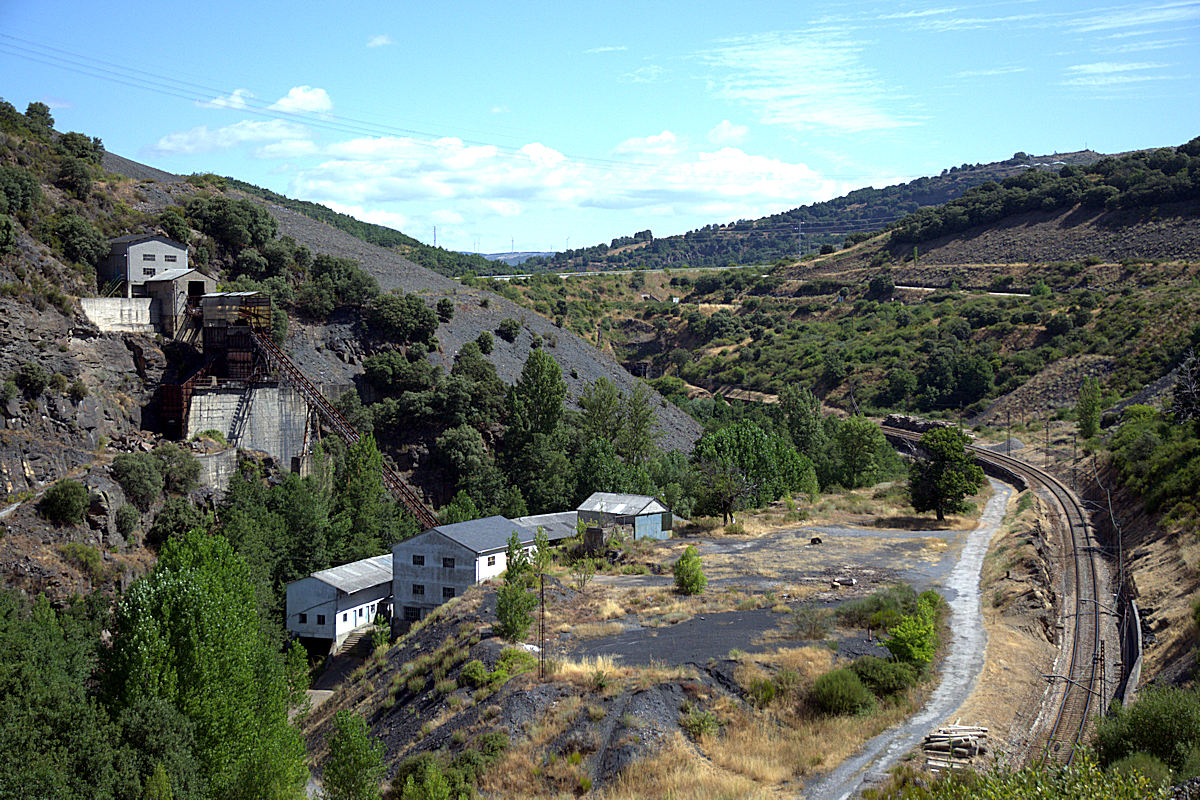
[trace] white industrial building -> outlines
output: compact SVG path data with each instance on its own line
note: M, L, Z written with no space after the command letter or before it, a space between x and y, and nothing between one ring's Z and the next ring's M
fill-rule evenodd
M535 531L501 516L492 517L439 526L392 546L392 582L393 614L398 622L412 622L420 619L446 600L462 595L471 586L501 574L506 569L506 552L509 537L515 531L522 546L531 550L535 539Z
M389 601L392 591L392 554L385 554L320 571L288 584L286 591L286 628L303 639L329 640L329 652L337 650L353 630L372 624L377 614L389 617L391 612Z

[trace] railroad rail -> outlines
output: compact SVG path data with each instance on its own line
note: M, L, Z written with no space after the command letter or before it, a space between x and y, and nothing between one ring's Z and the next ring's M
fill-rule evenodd
M1063 542L1069 542L1070 562L1064 577L1066 588L1065 596L1073 599L1074 612L1064 615L1064 625L1070 628L1069 651L1065 650L1067 671L1065 675L1048 676L1054 683L1057 696L1053 723L1040 732L1029 752L1030 760L1042 764L1052 763L1071 764L1085 735L1095 699L1103 697L1104 687L1099 580L1096 561L1099 552L1088 517L1075 495L1055 476L1024 461L975 446L967 446L978 462L993 472L1008 473L1023 479L1029 487L1051 500L1060 510L1059 518L1065 526ZM890 439L918 443L922 435L918 433L884 426L883 431Z
M290 359L271 339L269 333L260 331L251 325L251 335L256 346L270 365L280 373L304 398L311 408L315 409L325 423L349 444L357 443L361 437L357 431ZM436 527L438 523L433 513L412 488L385 462L381 462L382 481L389 491L412 512L424 529Z

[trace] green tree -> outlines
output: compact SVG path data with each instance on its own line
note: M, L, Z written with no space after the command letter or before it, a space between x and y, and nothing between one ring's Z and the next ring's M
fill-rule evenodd
M937 645L936 610L923 598L918 600L917 614L902 616L898 622L888 630L890 637L884 644L899 661L913 665L921 669L932 661Z
M91 173L86 162L81 159L68 156L62 159L55 182L55 185L69 192L79 200L86 200L91 193L92 185Z
M581 410L580 427L587 440L605 439L614 442L621 427L621 410L622 394L613 382L606 377L602 377L585 386L578 399L578 404Z
M288 722L288 712L304 699L305 660L296 648L284 659L260 620L248 569L224 537L194 530L164 545L154 571L134 584L117 605L112 624L113 642L106 667L110 693L118 707L131 707L145 698L161 698L183 714L193 726L197 756L209 786L209 796L221 800L303 798L307 773L305 744L298 730Z
M25 112L26 119L36 128L48 133L54 126L54 121L49 106L43 102L35 101L29 103Z
M519 377L509 394L510 427L521 437L537 433L548 435L554 433L563 415L566 390L560 366L544 349L538 349L530 352Z
M368 309L367 316L372 332L386 339L400 343L429 342L436 332L438 321L433 310L416 294L382 294L373 300Z
M54 228L54 232L62 246L63 253L69 260L94 267L108 251L107 243L97 228L84 218L74 214L67 214L60 218Z
M366 434L348 448L346 456L344 484L338 494L335 512L341 523L331 544L334 561L349 562L376 555L383 549L385 540L390 539L395 519L395 509L382 482L383 460L372 434Z
M655 451L655 441L658 435L655 429L655 417L651 403L652 391L644 384L638 381L630 393L623 396L620 405L622 421L616 433L617 450L627 463L636 466L644 463L650 459Z
M76 524L81 523L88 506L89 493L87 488L80 482L68 478L57 482L47 489L40 503L40 510L47 519L62 524Z
M30 361L25 361L17 369L13 375L13 380L27 397L35 398L41 395L46 389L50 381L50 375L40 364Z
M146 544L153 546L158 546L171 539L179 537L188 530L203 524L204 518L188 499L181 497L172 497L167 500L156 515L153 523L146 535Z
M497 334L503 339L511 343L515 340L521 329L521 325L516 319L510 318L505 318L501 320L497 329Z
M831 450L823 419L820 402L812 391L796 384L787 384L780 393L779 402L782 413L793 443L799 453L809 458L812 462L821 486L827 486L835 480Z
M532 623L532 612L538 601L536 596L529 591L533 575L533 568L528 554L521 546L517 532L513 530L509 538L506 554L506 569L502 585L497 592L497 621L496 632L504 639L515 642L524 637Z
M190 242L191 231L186 219L183 209L177 206L169 206L161 212L158 222L163 231L168 237L185 245Z
M1098 380L1092 376L1084 379L1079 392L1078 402L1076 408L1076 421L1079 434L1083 439L1090 439L1098 433L1099 425L1101 398L1101 393Z
M444 297L438 300L436 304L436 310L437 316L440 322L445 323L450 322L454 315L454 305L452 300Z
M707 579L703 571L701 559L694 546L688 545L684 552L676 561L673 566L673 572L676 589L680 594L693 595L702 593L706 587Z
M494 348L494 340L491 332L483 330L475 340L478 345L480 350L483 355L491 354Z
M865 417L854 416L841 422L837 429L836 442L838 458L841 466L842 484L848 488L855 488L873 483L878 465L877 456L881 450L887 448L887 443L879 427Z
M921 437L920 446L924 454L910 465L908 493L914 509L919 512L935 510L938 520L944 520L946 513L964 510L964 499L981 488L985 479L982 470L966 450L969 440L965 434L953 428L942 427L928 431Z
M327 800L378 800L381 796L381 786L386 770L383 760L384 749L381 742L372 740L365 721L362 717L347 710L340 710L333 717L333 732L329 741L329 754L323 777L323 797Z

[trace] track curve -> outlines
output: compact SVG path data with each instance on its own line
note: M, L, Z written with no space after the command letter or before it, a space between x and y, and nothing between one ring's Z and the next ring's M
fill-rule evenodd
M1056 519L1065 527L1059 529L1065 558L1069 557L1064 576L1063 647L1057 664L1066 666L1067 673L1050 676L1056 696L1053 720L1039 727L1026 754L1029 762L1070 764L1086 733L1096 698L1104 697L1099 567L1096 560L1101 557L1087 513L1072 491L1054 475L1022 460L974 446L967 446L977 461L994 472L1008 473L1023 480L1027 486L1057 507ZM883 431L892 441L901 440L914 444L920 443L921 434L883 425Z

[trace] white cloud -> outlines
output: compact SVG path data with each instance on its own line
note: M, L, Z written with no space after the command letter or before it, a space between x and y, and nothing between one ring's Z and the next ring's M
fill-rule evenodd
M683 144L674 133L666 129L661 133L644 137L635 137L627 139L619 144L613 151L616 154L622 155L662 157L676 155L683 150Z
M655 65L649 65L632 71L621 76L623 81L635 83L651 83L657 81L663 73L663 69L659 66Z
M377 209L366 209L361 206L344 204L333 201L325 203L335 211L348 215L363 221L388 227L402 231L410 225L410 220L404 214Z
M172 133L163 137L151 148L151 152L164 155L189 155L232 148L243 144L260 142L277 143L286 140L300 140L309 138L309 131L305 126L285 120L270 120L266 121L244 121L211 130L206 126L199 126L186 131Z
M852 41L836 31L815 32L798 31L758 34L728 39L715 48L699 54L700 59L714 69L713 88L719 98L741 103L755 109L762 123L783 125L800 130L822 129L854 133L897 128L917 124L910 112L892 111L891 106L903 101L863 61L861 55L867 43Z
M289 113L309 112L324 113L332 110L332 102L326 90L305 85L292 87L288 93L270 106L270 110L281 111Z
M380 34L369 38L366 45L369 48L375 48L393 45L395 43L388 34Z
M1027 71L1027 67L1012 66L1007 67L1000 67L988 69L972 70L966 70L956 73L954 77L959 78L982 77L989 77L1019 73Z
M281 141L270 143L259 148L254 153L255 157L266 159L288 159L314 155L319 151L315 143L306 139L286 139Z
M498 215L504 217L513 217L518 216L522 213L522 208L520 204L514 201L508 200L488 200L483 204Z
M1181 2L1171 2L1152 5L1128 5L1109 8L1081 18L1072 25L1078 32L1091 32L1113 30L1121 28L1136 27L1141 28L1164 25L1175 25L1200 19L1200 3L1195 0L1185 0Z
M451 225L461 224L465 218L458 212L451 209L437 209L430 215L432 220L438 224Z
M619 46L601 46L588 49L583 52L587 54L595 54L626 51L628 47L621 45Z
M743 141L748 134L749 130L747 126L732 123L728 120L724 120L707 133L708 142L720 145L733 144L738 144Z
M1065 70L1069 77L1063 81L1061 85L1087 87L1112 87L1168 79L1169 76L1147 72L1164 68L1166 64L1151 62L1097 62L1070 66Z
M227 95L223 96L219 96L208 101L197 101L197 105L202 107L217 108L244 109L247 107L247 101L254 99L255 95L246 89L239 88Z
M510 113L511 109L507 106L502 105L493 106L490 110L490 113L495 114L503 114Z
M1123 54L1167 49L1191 43L1186 39L1182 38L1136 42L1113 46L1109 45L1096 49L1109 53Z

